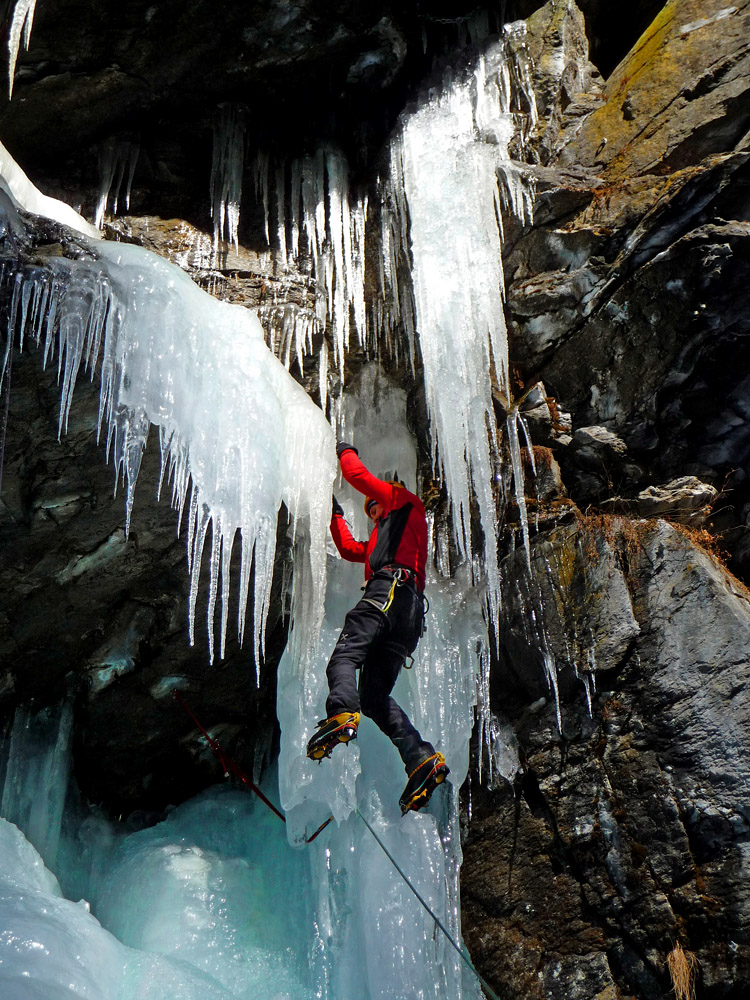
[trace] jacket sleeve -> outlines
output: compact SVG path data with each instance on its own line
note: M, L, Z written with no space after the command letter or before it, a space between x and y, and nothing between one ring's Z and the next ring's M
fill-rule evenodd
M339 459L344 479L355 489L365 496L378 501L388 511L398 504L398 496L404 491L374 476L361 461L354 449L350 448L341 452Z
M331 517L330 529L333 540L340 555L345 561L364 563L366 559L366 543L355 540L350 531L343 516L335 514Z

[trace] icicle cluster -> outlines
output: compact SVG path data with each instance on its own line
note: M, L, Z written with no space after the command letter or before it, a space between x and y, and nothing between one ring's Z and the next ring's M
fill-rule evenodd
M323 415L266 347L258 317L244 308L215 300L196 286L180 268L137 246L99 241L89 260L50 258L45 268L19 268L5 272L4 281L12 282L8 340L30 336L43 348L43 362L56 354L61 385L60 433L65 432L74 386L81 367L101 370L99 427L106 430L107 450L126 485L126 531L130 522L135 486L151 422L159 427L163 481L172 481L172 503L187 523L190 588L190 636L193 641L199 576L204 548L211 528L208 620L210 655L214 654L214 614L220 591L220 656L226 640L231 552L237 535L241 553L238 633L242 640L251 575L254 579L253 636L255 653L260 655L274 563L277 514L283 501L297 529L300 573L309 592L295 590L293 602L299 613L299 634L313 647L321 617L325 582L325 542L335 461L332 432ZM8 171L9 189L33 188L14 163Z
M290 258L301 266L304 255L310 257L313 275L324 292L328 318L333 329L334 361L343 377L344 356L349 345L352 322L362 344L365 333L365 305L364 282L366 197L355 197L350 193L348 164L340 152L332 149L319 149L315 155L292 161L288 166L282 161L272 170L271 160L265 152L258 155L255 166L256 190L264 207L266 236L270 244L270 191L275 190L276 241L283 261Z
M99 189L95 217L96 228L101 228L111 196L112 213L117 214L119 200L123 195L123 185L125 210L129 210L132 182L140 150L139 145L131 141L115 139L102 143L99 148Z
M288 370L294 356L298 365L300 374L304 376L304 358L313 352L313 337L321 331L321 323L317 315L309 309L297 306L291 303L275 305L261 305L258 309L258 315L266 333L266 342L269 348Z
M36 4L36 0L16 0L11 21L8 37L9 64L8 69L9 101L12 97L16 65L22 40L24 47L28 52Z
M226 102L217 108L213 132L213 152L210 185L210 201L213 224L214 252L220 240L228 242L238 248L238 229L240 214L246 140L246 112L243 106Z
M510 158L510 146L518 132L515 82L524 75L517 62L520 28L513 26L499 39L487 46L470 73L460 79L449 78L406 118L392 144L390 177L381 200L383 262L380 278L383 301L379 317L387 335L398 322L405 325L412 351L416 327L423 364L427 404L432 432L434 462L444 475L452 507L456 541L462 557L471 562L470 504L475 496L485 540L484 560L490 614L495 619L500 609L497 521L492 485L496 473L493 457L497 449L491 380L511 404L502 261L502 214L503 202L525 222L531 214L532 190ZM412 313L401 278L404 260L410 258L414 305ZM518 482L523 484L519 453L513 457ZM534 100L527 102L526 117L534 117ZM508 427L515 433L515 417Z
M43 348L45 361L56 352L61 376L60 432L65 432L74 385L81 365L92 371L101 354L100 428L106 428L107 450L126 485L126 530L129 525L137 479L150 423L158 424L163 480L170 481L180 524L186 515L190 575L190 637L193 642L199 576L204 547L211 531L208 621L210 656L214 654L214 610L221 589L219 655L223 655L226 636L231 552L237 534L241 545L238 634L242 641L251 573L254 568L253 648L261 653L274 559L277 514L283 500L294 519L309 520L315 569L310 582L317 603L322 603L325 573L323 550L334 464L332 434L321 413L268 350L257 318L244 308L217 301L194 285L179 268L138 247L102 242L97 248L101 260L89 263L54 258L47 269L15 276L10 323L22 339L26 330ZM310 617L300 627L316 631Z

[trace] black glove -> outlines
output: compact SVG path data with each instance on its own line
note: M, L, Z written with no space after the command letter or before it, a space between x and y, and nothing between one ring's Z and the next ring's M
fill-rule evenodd
M353 450L358 456L358 451L352 444L343 441L339 441L336 446L337 454L339 459L344 451L349 450Z
M336 495L332 495L332 517L337 515L344 516L344 512L343 509L335 496Z

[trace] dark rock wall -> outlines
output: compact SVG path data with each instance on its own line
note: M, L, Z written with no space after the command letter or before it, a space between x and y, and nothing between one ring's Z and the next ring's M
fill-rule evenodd
M539 528L532 545L532 575L519 554L506 557L506 589L492 689L493 704L517 735L521 769L512 785L466 791L471 813L462 877L464 927L470 948L500 996L657 998L673 988L666 960L677 944L698 958L694 983L697 997L744 997L750 980L747 842L748 689L750 605L748 592L700 542L720 549L739 577L748 577L747 352L750 332L748 304L748 50L750 7L686 1L666 3L631 51L604 81L591 71L579 15L571 4L551 4L528 19L544 114L535 132L538 194L533 227L510 232L505 251L512 358L523 386L542 379L549 409L547 429L535 408L531 434L539 445L548 445L565 487L530 504ZM544 664L555 661L561 725ZM654 512L687 529L647 519Z
M663 522L591 516L537 535L531 548L537 592L532 594L522 556L508 558L501 661L493 677L493 703L511 723L518 738L522 768L513 784L492 790L475 785L470 789L471 817L462 872L464 927L469 947L502 997L522 981L522 996L662 996L671 988L665 960L677 941L697 955L700 963L699 996L739 996L746 989L750 954L747 905L750 877L744 853L750 825L746 795L750 734L749 664L750 593L687 536ZM554 700L545 689L539 649L551 652L558 666L562 729L557 728ZM587 677L597 690L589 713L581 676ZM539 615L534 637L527 618L530 601Z
M21 56L14 100L0 112L0 135L33 178L91 208L97 188L93 145L116 134L137 137L143 145L132 198L137 217L115 220L111 231L183 260L196 235L183 219L207 229L211 117L218 101L240 100L249 106L251 143L295 155L325 139L343 144L363 184L372 173L393 120L430 72L508 17L526 16L540 114L526 158L537 188L533 226L522 229L506 219L507 317L518 393L541 383L524 404L535 445L538 478L527 486L532 522L532 574L510 541L519 513L509 506L504 551L506 590L492 677L493 707L516 734L521 768L512 783L469 784L462 882L464 932L474 959L502 998L660 998L672 989L667 959L677 943L697 957L697 997L745 997L750 980L750 868L747 861L750 605L742 581L750 572L750 382L748 375L750 256L750 0L681 0L615 5L589 0L495 4L491 14L471 3L358 4L98 4L40 3L29 52ZM123 539L123 498L112 498L112 475L94 441L95 390L80 388L69 435L57 443L55 377L41 374L33 352L14 356L3 487L0 642L0 705L7 718L20 700L45 705L71 689L77 696L77 776L87 796L116 812L164 806L218 776L196 748L192 723L160 694L169 678L180 677L189 698L249 769L273 745L273 669L286 629L280 592L285 546L283 525L267 667L257 690L250 655L230 645L226 661L209 669L200 626L195 650L185 642L187 576L168 503L152 503L148 483L157 481L155 452L146 452L130 540ZM284 283L257 253L264 245L257 209L245 198L240 250L208 273L187 259L198 281L239 302L312 307L316 291L303 273ZM406 380L415 428L429 464L420 388L393 362L393 376ZM30 266L44 252L65 238L48 231L22 250ZM556 698L545 670L555 662ZM350 356L353 374L365 356Z

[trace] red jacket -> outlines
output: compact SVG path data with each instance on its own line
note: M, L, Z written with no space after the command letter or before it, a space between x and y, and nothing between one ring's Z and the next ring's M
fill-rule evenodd
M365 563L365 580L385 566L396 565L410 568L416 573L418 590L424 590L427 549L427 528L424 505L417 495L373 476L360 460L354 449L347 449L339 456L344 479L359 492L379 502L384 511L366 543L354 539L342 515L332 515L330 528L333 539L340 554L347 561Z

